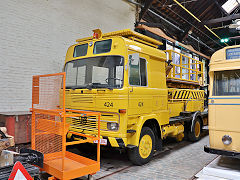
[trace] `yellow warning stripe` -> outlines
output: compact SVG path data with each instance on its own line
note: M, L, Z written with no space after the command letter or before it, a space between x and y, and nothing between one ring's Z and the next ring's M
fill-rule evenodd
M179 91L178 99L182 99L181 98L183 91Z
M177 99L179 92L180 91L176 91L175 94L174 99Z
M100 139L108 139L109 142L112 147L126 147L127 145L127 138L118 138L112 137L100 136ZM72 135L73 134L69 133L67 134L67 138L68 138L70 139ZM82 139L78 138L74 137L74 140L80 140ZM90 143L92 143L91 141Z
M186 96L185 95L184 99L189 99L190 91L187 91Z
M109 141L111 146L114 147L126 147L127 145L127 138L121 138L107 137Z
M192 96L195 100L194 92L192 92Z
M198 90L194 91L190 90L175 90L177 91L173 91L172 94L172 98L175 99L189 99L191 97L194 99L200 99L204 98L204 92Z
M183 91L182 99L186 99L185 98L187 91Z
M112 137L108 137L108 139L110 143L111 146L114 147L119 147L119 145L116 139Z
M197 93L195 92L194 91L195 99L197 99Z

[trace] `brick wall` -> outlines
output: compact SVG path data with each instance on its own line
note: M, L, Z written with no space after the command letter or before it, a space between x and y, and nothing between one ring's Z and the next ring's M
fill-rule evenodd
M103 32L108 32L128 28L133 29L135 18L135 8L124 1L118 0L1 0L0 3L0 89L0 112L13 111L27 111L31 106L31 87L32 75L60 72L62 69L66 51L69 46L74 43L76 39L92 35L92 29L101 28Z

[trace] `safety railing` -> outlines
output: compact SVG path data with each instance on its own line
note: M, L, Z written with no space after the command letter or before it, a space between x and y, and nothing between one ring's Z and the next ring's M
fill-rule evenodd
M167 60L169 60L173 63L170 64L173 66L170 72L167 77L169 79L185 81L200 84L198 85L203 85L203 63L200 61L183 54L180 53L173 50L165 50L167 56Z
M96 167L92 173L96 172L100 166L100 119L101 113L97 112L74 110L65 108L65 81L66 77L65 73L58 73L56 74L41 75L33 76L32 93L32 149L40 152L44 154L44 161L49 168L47 170L50 168L57 169L62 173L67 173L66 168L69 162L69 158L80 163L82 168L84 163L87 165L91 164ZM97 117L96 120L96 126L97 136L92 135L88 135L81 133L70 131L69 130L70 125L66 122L66 118L74 118L88 117L93 116ZM66 146L71 145L89 142L93 142L94 141L98 141L97 150L97 165L94 160L89 160L83 157L79 158L80 156L71 153L66 151ZM78 140L70 142L66 142L66 135L68 132L76 135L82 138ZM56 161L62 166L56 167L52 167L51 163L57 159L61 161ZM72 177L70 171L68 177ZM75 166L70 168L76 168ZM57 171L56 174L60 174ZM65 175L61 176L64 177Z

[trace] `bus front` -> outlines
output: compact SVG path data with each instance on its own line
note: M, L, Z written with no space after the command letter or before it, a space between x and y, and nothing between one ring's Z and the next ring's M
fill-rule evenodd
M209 139L210 147L205 146L204 150L210 153L224 155L229 156L240 157L240 128L239 130L240 124L239 118L240 116L240 46L230 46L217 51L212 55L210 63L210 70L209 74L210 78L210 84L209 88L210 92L209 101Z

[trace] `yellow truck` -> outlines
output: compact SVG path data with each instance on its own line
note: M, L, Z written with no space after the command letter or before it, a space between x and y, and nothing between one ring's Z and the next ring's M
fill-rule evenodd
M101 144L103 144L118 148L127 148L129 158L135 165L141 165L149 162L152 157L155 150L161 150L162 146L162 140L169 136L174 137L179 141L183 140L184 134L190 141L196 141L200 139L200 135L203 125L206 124L205 118L207 114L204 110L204 91L199 89L202 82L203 74L203 66L202 62L171 50L162 51L158 48L162 43L154 39L128 29L104 34L99 29L95 29L92 37L75 40L77 43L71 46L67 51L64 69L66 73L66 108L73 109L101 112ZM77 118L73 117L66 120L70 123L70 130L87 134L96 134L96 117L92 116L87 118L83 117ZM67 138L78 138L68 132Z

